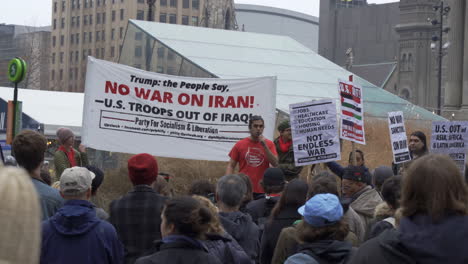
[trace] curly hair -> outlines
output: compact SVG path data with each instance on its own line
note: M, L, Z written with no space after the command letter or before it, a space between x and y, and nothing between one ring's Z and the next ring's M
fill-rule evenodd
M332 225L327 226L323 227L314 227L309 224L304 220L299 223L297 227L297 237L300 243L312 242L322 240L334 240L343 241L348 234L349 230L349 226L347 222L343 219L338 222Z
M212 233L219 234L221 235L225 233L225 230L223 228L219 218L218 212L218 208L207 198L203 196L197 195L193 195L192 197L199 201L202 205L208 208L213 216L209 224L209 227L207 231L208 233Z

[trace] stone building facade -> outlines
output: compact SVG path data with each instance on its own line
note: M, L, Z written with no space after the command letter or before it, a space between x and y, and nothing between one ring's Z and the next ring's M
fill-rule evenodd
M148 20L148 5L147 0L52 0L52 24L51 51L50 90L56 90L74 92L83 92L86 72L87 55L102 59L117 62L122 52L122 43L125 37L127 24L129 19ZM236 29L233 0L155 0L153 16L155 22L230 29ZM132 55L142 57L146 56L142 49Z

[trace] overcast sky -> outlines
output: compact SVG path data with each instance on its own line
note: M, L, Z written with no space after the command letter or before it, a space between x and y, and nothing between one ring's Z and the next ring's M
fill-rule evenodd
M51 10L52 0L1 0L0 15L0 23L25 25L38 26L45 26L51 24ZM319 0L234 0L235 3L250 4L255 4L259 5L270 6L292 10L316 16L319 14ZM368 0L369 3L379 3L398 2L397 0Z

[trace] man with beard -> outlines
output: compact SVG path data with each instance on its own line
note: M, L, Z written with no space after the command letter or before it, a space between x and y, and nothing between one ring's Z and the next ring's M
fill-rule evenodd
M413 161L429 153L428 150L427 145L426 136L423 132L419 131L415 131L410 135L408 148ZM405 163L399 164L393 164L392 162L392 168L395 175L400 174L407 168L408 168L412 161L410 161Z
M233 174L236 166L239 162L239 172L248 175L252 183L253 188L254 198L259 198L265 192L259 183L263 176L266 169L271 166L275 167L278 165L278 161L276 149L274 143L263 136L264 124L264 119L260 116L252 116L249 122L249 131L251 135L237 142L229 153L230 160L226 170L226 175Z

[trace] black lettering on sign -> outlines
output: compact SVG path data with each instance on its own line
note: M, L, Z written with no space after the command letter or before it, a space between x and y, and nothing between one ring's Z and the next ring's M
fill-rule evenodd
M393 150L396 151L402 149L406 149L407 147L407 142L406 140L403 140L399 141L393 142Z
M391 116L390 119L390 121L392 125L397 123L396 122L396 121L394 116Z

